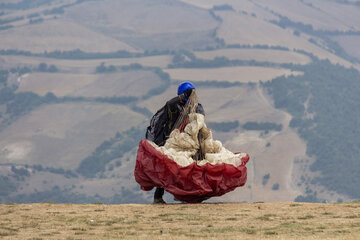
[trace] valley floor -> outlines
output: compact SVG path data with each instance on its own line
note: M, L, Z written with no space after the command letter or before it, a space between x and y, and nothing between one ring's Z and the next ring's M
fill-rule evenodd
M221 203L156 205L136 204L107 205L101 204L60 204L48 203L26 204L0 204L0 239L121 239L265 239L360 239L360 202L329 204L301 203L286 202L278 203L263 203Z

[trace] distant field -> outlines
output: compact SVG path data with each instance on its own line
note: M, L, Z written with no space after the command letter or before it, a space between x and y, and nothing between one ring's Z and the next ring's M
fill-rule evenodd
M32 204L6 204L0 205L0 233L3 240L12 239L358 239L360 232L360 206L359 202L336 204L318 204L282 202L278 203L248 203L226 204L219 203L199 204L181 204L159 205L128 204L116 205L90 204L83 205L75 204L54 204L50 203Z
M20 82L18 92L32 91L40 95L44 95L49 92L54 93L57 97L68 96L95 97L135 96L139 97L146 94L150 90L148 85L156 86L161 84L161 81L157 75L150 71L134 71L132 72L121 72L105 74L74 74L52 73L31 73L19 78Z
M358 13L355 7L345 4L341 4L334 1L324 3L322 0L312 1L293 1L290 3L283 0L278 0L270 2L264 0L253 2L240 2L228 0L214 0L210 1L202 0L196 0L192 1L188 0L181 0L184 2L205 8L210 8L215 5L219 6L225 4L229 5L242 14L253 15L260 19L273 20L278 20L278 16L276 14L286 17L295 22L299 22L305 24L311 24L316 29L328 30L330 31L341 30L345 31L353 28L357 28L356 23L359 19ZM348 15L341 14L344 12L350 13ZM221 11L217 11L218 14Z
M311 62L311 60L308 56L294 52L290 51L285 51L269 49L237 49L223 49L211 51L201 51L195 52L196 57L200 58L209 59L213 59L216 57L225 57L231 60L247 60L245 61L253 60L262 62L285 63L302 64L306 64Z
M126 107L121 105L94 103L67 103L65 104L51 104L38 108L9 126L0 133L0 155L1 163L27 164L40 164L44 166L58 167L62 167L66 169L74 169L84 158L88 156L104 141L115 136L117 131L121 132L139 124L144 120L143 116L130 110Z
M293 30L289 29L283 29L277 26L252 16L233 13L223 13L219 11L215 13L223 19L223 22L218 32L217 31L218 37L223 38L227 44L244 44L257 45L255 44L274 46L282 46L291 49L300 49L312 53L321 59L327 58L334 63L338 63L347 67L352 66L349 62L344 60L309 42L305 35L297 36L293 35Z
M348 54L351 56L356 57L359 61L360 59L360 46L359 44L360 40L360 36L340 36L338 37L334 37L334 38L347 53Z
M239 82L245 83L252 82L267 81L279 76L285 75L289 75L294 74L294 75L301 74L300 72L294 72L290 70L286 69L279 69L263 67L239 66L241 67L233 67L213 68L209 69L197 68L191 69L193 68L167 69L163 70L169 73L172 79L176 80L180 80L187 81L185 80L196 81L203 81L214 80L218 81Z
M175 2L171 4L163 1L154 1L148 4L143 4L142 0L121 0L119 1L102 1L86 2L68 9L65 15L74 20L80 24L100 30L106 34L114 36L125 36L129 37L136 34L157 34L173 32L190 32L210 30L217 26L216 20L212 18L208 12L201 9ZM80 14L83 7L86 7L86 14ZM100 10L102 15L98 16ZM126 4L126 8L122 7Z
M274 19L278 20L278 17L274 14L268 11L256 2L248 1L243 1L223 0L181 0L182 2L202 8L206 9L210 9L214 7L215 6L220 6L226 4L231 6L235 11L240 12L246 13L250 15L254 15L259 18L266 20L274 20Z
M80 24L96 31L128 43L138 49L161 49L198 48L215 44L215 40L212 34L213 30L217 27L218 23L209 13L208 11L178 2L154 1L148 4L143 4L143 1L137 0L123 0L121 1L90 1L73 7L68 10L65 15ZM87 10L85 14L79 14L85 6ZM102 13L100 16L99 11Z
M42 23L36 24L26 25L7 30L1 31L0 45L2 49L12 49L25 50L33 52L39 52L60 50L62 51L78 49L89 52L108 52L121 50L136 51L135 49L120 41L103 35L71 21L60 19L53 19L51 20L47 20Z
M258 0L257 3L268 9L287 17L295 22L301 22L304 24L310 24L316 29L330 30L331 31L337 30L344 31L355 29L359 30L357 24L360 20L357 7L349 5L337 3L336 1L331 1L325 2L320 0L304 1L292 1L290 2L282 0L275 0L270 2L265 0ZM304 2L311 4L312 6L304 4ZM286 2L286 5L283 4ZM342 13L346 12L346 14Z
M98 76L93 74L77 74L43 73L30 73L25 75L18 78L19 86L16 92L26 92L30 91L42 96L49 92L53 93L59 97L69 95L78 89L95 82Z

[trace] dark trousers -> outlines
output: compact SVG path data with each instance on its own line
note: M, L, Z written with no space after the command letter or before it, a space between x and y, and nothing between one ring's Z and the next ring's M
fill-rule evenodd
M154 199L159 199L163 197L164 193L164 189L159 187L157 187L154 194Z

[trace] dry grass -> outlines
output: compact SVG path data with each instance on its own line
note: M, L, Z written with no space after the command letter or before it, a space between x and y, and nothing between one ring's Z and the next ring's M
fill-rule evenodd
M0 236L4 239L222 239L306 239L310 238L333 239L357 239L360 233L360 203L328 204L295 204L288 202L283 203L203 204L137 205L133 204L115 205L90 204L84 205L43 203L39 204L6 204L0 205Z

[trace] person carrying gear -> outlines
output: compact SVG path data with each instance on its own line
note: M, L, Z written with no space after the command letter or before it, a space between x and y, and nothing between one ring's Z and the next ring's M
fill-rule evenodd
M172 130L179 117L184 109L184 107L190 96L195 89L195 86L190 82L184 82L178 85L177 96L167 101L165 105L160 109L156 113L152 118L148 127L146 131L146 139L152 141L159 146L163 146L169 137ZM163 200L164 190L162 187L157 187L154 194L154 204L164 204L167 203ZM199 103L196 108L196 112L205 115L204 110L201 104Z

